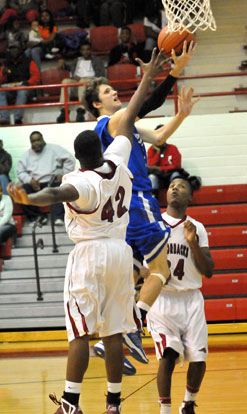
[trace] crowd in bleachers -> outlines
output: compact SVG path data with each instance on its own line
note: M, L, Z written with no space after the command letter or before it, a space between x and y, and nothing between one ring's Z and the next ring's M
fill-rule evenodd
M161 0L156 0L152 2L136 0L132 1L106 0L66 0L57 3L47 0L26 0L26 2L15 0L0 1L0 82L3 87L27 86L56 83L83 82L95 76L106 76L110 79L109 74L114 73L113 68L108 74L108 67L120 64L126 64L137 65L135 58L140 57L145 61L149 60L152 49L156 42L159 31L166 23ZM44 95L51 95L53 101L63 101L63 92L40 89L34 90L0 91L0 105L5 106L11 104L22 105L32 100L44 101ZM0 125L8 125L10 121L8 110L0 110ZM22 124L24 109L14 110L15 124ZM80 87L76 93L76 89L68 88L68 96L73 100L80 99ZM76 122L85 120L83 108L78 108ZM58 122L65 122L64 110L58 118ZM49 74L45 72L48 64L52 70L49 82ZM69 23L68 28L62 29L65 22ZM132 77L131 67L127 77ZM125 66L126 74L130 67ZM132 91L137 85L132 85ZM113 78L117 76L115 71Z

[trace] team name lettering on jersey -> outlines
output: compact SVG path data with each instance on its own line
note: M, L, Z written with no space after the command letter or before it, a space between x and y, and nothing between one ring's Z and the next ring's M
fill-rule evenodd
M189 249L188 247L182 244L170 243L168 243L167 246L167 254L174 254L183 256L187 258L188 257Z

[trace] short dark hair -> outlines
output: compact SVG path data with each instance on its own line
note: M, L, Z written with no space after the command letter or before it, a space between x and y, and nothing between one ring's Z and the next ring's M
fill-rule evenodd
M74 147L75 155L78 160L83 160L89 162L93 162L91 161L97 160L102 157L102 148L100 140L98 135L96 131L90 130L86 130L77 135L77 136L74 141Z
M182 179L188 183L192 196L194 191L199 190L199 187L200 189L202 183L201 178L202 177L196 176L190 176L186 171L182 172L177 172L177 171L173 173L170 178L170 183L175 179Z
M98 77L89 82L89 84L85 87L83 95L83 103L87 110L93 114L96 119L99 115L99 113L98 109L93 106L93 102L99 102L99 86L102 85L108 85L109 83L108 79L104 77Z
M121 26L121 33L123 30L127 30L130 34L132 33L131 28L127 26L123 26L122 28Z
M34 131L30 134L30 138L29 136L30 140L31 138L34 134L39 134L43 139L43 136L41 132L39 131Z
M89 40L85 39L80 45L80 48L85 45L92 47L91 42Z

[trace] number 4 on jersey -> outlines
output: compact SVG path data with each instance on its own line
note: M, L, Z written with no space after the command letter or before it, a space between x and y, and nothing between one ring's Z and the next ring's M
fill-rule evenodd
M179 277L178 278L178 280L182 280L182 279L184 275L184 259L180 258L173 272L173 276ZM171 267L171 263L168 259L168 265L170 269Z
M120 186L117 191L115 197L115 201L118 201L117 210L117 217L119 218L124 214L127 212L127 208L123 205L123 203L125 192L124 187ZM101 220L106 220L109 222L113 222L114 214L115 214L112 203L111 197L110 197L103 207L101 215Z

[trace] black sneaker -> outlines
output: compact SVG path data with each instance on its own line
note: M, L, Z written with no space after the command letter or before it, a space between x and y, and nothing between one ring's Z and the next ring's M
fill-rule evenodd
M15 125L22 125L23 123L21 118L15 120Z
M76 122L84 122L85 120L85 116L84 118L85 112L86 112L84 108L78 108L77 111Z
M57 120L56 118L57 123L65 123L65 110L66 109L62 108L60 114L57 118Z

